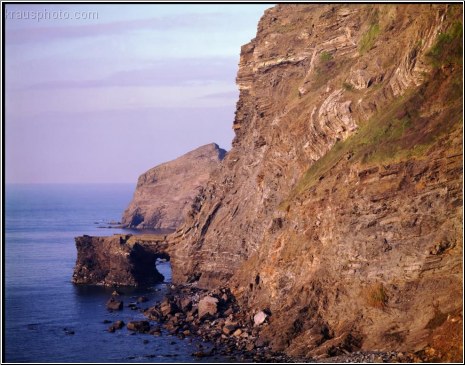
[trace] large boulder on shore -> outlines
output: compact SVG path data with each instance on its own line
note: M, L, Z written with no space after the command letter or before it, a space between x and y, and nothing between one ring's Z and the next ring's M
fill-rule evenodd
M213 143L198 148L172 161L161 164L147 171L139 177L133 199L124 213L122 219L123 227L142 229L176 229L183 221L184 217L188 212L200 190L209 180L211 172L218 167L226 152L217 145Z
M214 297L210 296L206 296L199 301L198 306L198 314L199 318L202 318L208 315L214 315L217 313L218 309L217 307L218 303L218 299Z
M143 333L148 333L150 330L150 323L147 321L132 321L127 324L127 329L131 331Z

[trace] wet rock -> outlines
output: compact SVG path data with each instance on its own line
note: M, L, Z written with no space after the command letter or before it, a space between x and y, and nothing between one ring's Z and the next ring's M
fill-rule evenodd
M70 329L64 328L63 331L64 331L66 335L74 335L75 333L75 331Z
M155 327L151 329L150 328L149 334L153 335L154 336L159 336L163 333L161 333L161 329L159 327Z
M198 306L198 312L199 318L203 318L207 315L213 315L217 314L218 310L218 299L214 297L210 296L206 296L199 301Z
M109 333L110 332L115 332L115 331L123 328L125 323L123 321L119 320L115 322L108 328Z
M198 351L193 353L192 352L192 356L200 358L207 357L213 356L212 355L211 351L207 352L202 351Z
M140 308L137 306L137 303L130 303L126 306L132 310L136 310Z
M174 314L177 310L176 305L171 302L167 299L166 299L161 303L160 307L160 311L162 315L166 317L167 316Z
M152 307L143 312L149 319L154 320L159 322L161 321L163 316L159 308L155 307Z
M132 321L127 324L127 329L131 331L143 333L147 333L150 332L150 325L148 321Z
M107 309L113 311L122 310L123 308L123 301L120 301L112 297L113 298L110 298L106 304Z
M137 303L144 303L148 301L149 300L148 297L144 296L139 296L137 299Z

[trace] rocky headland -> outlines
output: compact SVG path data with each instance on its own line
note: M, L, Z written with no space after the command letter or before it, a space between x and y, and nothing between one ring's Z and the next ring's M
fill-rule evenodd
M463 154L462 5L444 4L298 4L276 6L266 11L259 24L256 38L242 48L237 83L241 92L234 122L235 138L231 149L190 204L185 206L184 223L166 239L164 253L170 257L175 288L165 301L147 311L147 317L164 324L178 335L195 334L257 354L256 360L266 359L266 354L278 354L278 359L321 359L340 356L353 361L462 361L463 295ZM93 249L80 257L90 260ZM81 244L77 250L85 251L88 246Z
M133 198L122 217L122 226L127 228L146 229L164 229L173 230L179 227L197 195L209 179L212 172L218 167L227 152L213 143L198 148L172 161L167 162L150 169L139 177Z

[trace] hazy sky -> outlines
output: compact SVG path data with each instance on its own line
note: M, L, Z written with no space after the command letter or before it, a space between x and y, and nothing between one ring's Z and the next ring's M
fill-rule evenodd
M201 145L213 142L228 150L233 137L232 125L238 93L235 83L240 47L255 36L258 20L269 5L162 5L158 4L136 5L43 5L6 5L5 84L6 138L5 165L7 182L26 183L135 182L140 174L159 163L175 158Z

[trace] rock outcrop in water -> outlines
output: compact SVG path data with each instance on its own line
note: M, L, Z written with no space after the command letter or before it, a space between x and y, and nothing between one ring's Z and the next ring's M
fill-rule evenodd
M229 285L243 307L254 313L268 307L273 315L260 337L273 349L297 356L329 356L359 349L407 350L422 351L433 359L460 361L462 349L462 135L462 7L458 5L434 4L413 5L281 5L268 10L260 21L256 38L242 48L238 80L240 95L233 127L236 133L232 149L197 200L186 223L173 236L172 261L174 282L191 282L205 288Z
M133 199L123 215L122 222L124 227L143 229L176 229L183 221L184 216L190 208L196 195L209 179L211 172L218 167L227 152L213 143L198 148L172 161L157 166L147 171L139 177Z
M111 286L146 286L164 280L163 276L156 270L155 263L158 258L168 259L166 237L162 235L116 235L106 237L96 237L86 236L76 237L75 241L78 254L72 281L76 284Z

